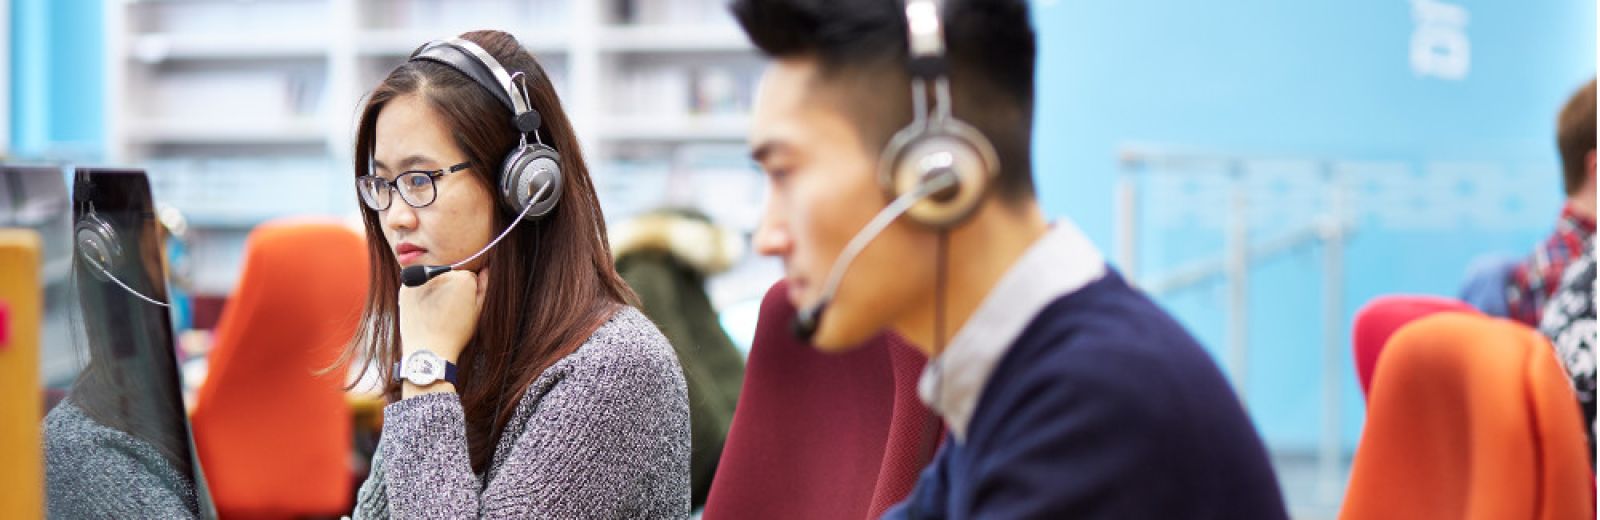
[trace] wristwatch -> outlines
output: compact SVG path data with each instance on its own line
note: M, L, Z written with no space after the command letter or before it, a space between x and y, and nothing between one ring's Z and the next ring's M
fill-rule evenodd
M414 352L395 365L394 374L394 380L398 382L403 379L417 386L427 386L442 380L455 385L457 378L457 365L444 359L430 351L423 349Z

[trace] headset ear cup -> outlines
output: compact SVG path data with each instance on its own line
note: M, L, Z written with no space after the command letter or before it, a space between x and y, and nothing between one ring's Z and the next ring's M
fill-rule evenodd
M936 228L947 228L965 219L980 205L991 181L999 172L998 160L990 142L974 129L956 120L949 120L928 128L909 126L896 133L889 142L880 161L879 182L888 197L895 198L916 188L927 173L936 168L946 167L956 172L957 184L952 192L928 197L915 204L906 212L906 216L916 222Z
M533 207L527 210L526 218L535 219L545 215L555 208L561 197L564 186L564 177L560 169L560 155L554 149L542 144L530 144L517 147L507 158L501 178L501 194L504 201L515 214L520 214L531 203ZM529 200L547 184L550 188L537 200Z
M106 273L112 270L116 262L122 255L121 248L114 230L96 214L88 213L79 220L74 231L77 254L91 267L90 271L94 277L102 281L109 281Z

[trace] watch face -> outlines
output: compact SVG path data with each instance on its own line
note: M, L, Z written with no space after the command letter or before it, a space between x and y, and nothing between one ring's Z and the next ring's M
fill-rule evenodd
M420 386L432 384L440 379L444 373L442 360L430 352L419 351L408 358L404 370L406 379L412 383Z

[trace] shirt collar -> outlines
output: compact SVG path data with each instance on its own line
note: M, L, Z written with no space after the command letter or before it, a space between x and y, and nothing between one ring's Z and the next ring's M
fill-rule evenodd
M1583 231L1590 235L1594 235L1596 228L1596 224L1594 219L1578 214L1571 204L1571 202L1563 206L1560 218L1579 230Z
M1030 246L993 287L941 355L930 360L919 381L919 396L932 410L942 416L957 440L965 441L968 426L982 391L996 366L1032 319L1050 303L1104 276L1107 270L1103 256L1071 221L1063 220L1052 225L1052 229Z

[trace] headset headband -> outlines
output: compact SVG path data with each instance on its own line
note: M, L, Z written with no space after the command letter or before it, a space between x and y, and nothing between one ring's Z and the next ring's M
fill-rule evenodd
M946 67L945 58L945 47L942 24L939 11L941 4L935 0L908 0L905 5L910 55L909 67L912 75L924 79L933 79L944 75Z
M491 55L475 43L458 37L430 42L424 45L412 54L410 61L429 61L447 66L465 75L485 88L514 114L513 120L518 130L524 133L532 133L538 129L540 122L538 112L533 109L524 86L517 83L522 72L511 74Z

